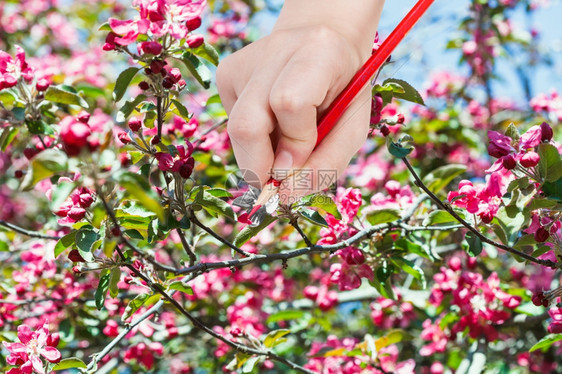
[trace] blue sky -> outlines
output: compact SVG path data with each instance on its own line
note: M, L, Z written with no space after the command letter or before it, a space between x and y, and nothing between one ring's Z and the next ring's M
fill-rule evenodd
M381 76L390 76L407 80L420 89L430 73L437 70L459 70L458 61L460 55L458 51L446 51L445 46L448 39L456 33L458 20L467 14L469 0L436 0L428 12L397 49L394 54L395 65L387 67ZM560 18L562 14L562 0L551 0L549 7L536 11L530 23L541 32L540 47L554 59L554 67L535 69L534 73L533 93L550 92L553 88L562 94L562 32L560 26ZM386 0L385 6L378 31L384 36L388 35L415 3L415 0ZM512 67L505 63L499 63L497 72L503 80L494 84L494 91L499 95L520 102L524 101L524 94ZM255 22L262 30L267 31L275 20L273 13L259 15ZM512 21L525 26L529 22L522 11L513 12ZM283 3L279 0L271 0L270 3Z

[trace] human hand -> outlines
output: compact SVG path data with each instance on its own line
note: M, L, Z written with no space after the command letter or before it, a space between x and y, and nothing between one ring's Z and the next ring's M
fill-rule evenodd
M279 191L282 202L293 202L297 198L328 187L335 180L323 177L322 173L340 175L354 155L364 142L368 133L370 108L369 90L365 88L352 103L337 125L315 150L317 132L316 128L318 119L347 84L368 56L371 50L374 31L369 35L359 35L348 27L332 27L333 21L321 25L316 17L312 25L301 5L296 7L288 1L271 35L257 41L221 61L217 74L217 83L223 104L229 116L228 131L239 167L253 172L259 179L260 187L272 176L283 181Z

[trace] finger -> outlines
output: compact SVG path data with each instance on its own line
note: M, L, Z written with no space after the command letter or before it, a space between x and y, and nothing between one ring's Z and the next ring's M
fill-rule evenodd
M328 91L334 82L334 69L331 65L329 56L317 56L311 61L309 50L305 53L296 53L279 75L272 87L269 99L269 103L278 123L278 140L273 168L274 177L281 180L289 174L290 169L302 167L310 155L315 146L317 134L316 128L318 107L324 102Z
M227 126L227 130L229 135L236 160L240 169L250 171L258 177L260 183L251 183L256 187L260 188L268 179L274 156L270 135L274 131L275 119L267 101L265 92L269 92L267 80L257 77L249 82L240 94L230 114Z
M229 57L228 57L219 63L216 73L216 83L219 95L221 99L222 104L227 114L230 113L237 99L237 95L235 93L234 82L232 78L234 73L233 70L234 68L230 62Z
M302 196L328 188L332 184L341 176L352 158L365 142L369 129L370 101L370 93L368 89L364 89L344 114L336 126L312 153L302 168L291 177L282 182L280 189L280 195L282 203L291 203L296 201Z

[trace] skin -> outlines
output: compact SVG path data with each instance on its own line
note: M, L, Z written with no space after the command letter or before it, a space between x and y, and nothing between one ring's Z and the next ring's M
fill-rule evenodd
M281 201L288 204L301 196L327 188L334 180L322 181L321 173L336 170L339 176L366 139L369 128L370 101L367 87L358 95L336 126L315 150L317 120L347 84L370 55L384 0L286 0L272 33L229 56L220 63L217 73L217 84L223 104L229 116L228 131L238 166L251 171L260 178L255 187L262 187L271 176L284 182L280 186Z

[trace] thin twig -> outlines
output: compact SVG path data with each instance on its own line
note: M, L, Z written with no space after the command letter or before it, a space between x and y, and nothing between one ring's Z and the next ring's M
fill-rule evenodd
M196 217L194 213L191 217L191 221L200 228L202 229L209 234L222 243L226 245L238 253L244 256L248 257L252 256L252 254L241 249L229 241L223 238L212 230L199 221Z
M126 263L123 266L127 267L134 275L141 279L154 291L160 294L180 312L193 323L194 326L240 352L247 354L265 356L275 361L283 363L293 369L306 374L315 374L315 373L268 350L262 350L246 346L240 343L232 341L224 336L216 332L207 326L201 321L186 310L182 305L163 289L161 285L153 283L150 279L132 265L133 264ZM114 225L119 228L119 224L115 215L101 194L98 195L105 209ZM120 248L116 246L116 251L123 262L126 262L126 258ZM120 237L122 241L126 240L120 229Z
M152 316L154 314L164 305L164 301L160 300L133 322L123 329L120 334L113 339L102 351L96 354L92 355L93 357L87 368L88 370L92 370L95 366L95 364L104 358L129 332L141 323Z
M5 227L8 228L13 231L27 236L30 237L42 239L57 240L58 240L62 237L57 236L53 236L44 234L34 231L27 230L18 226L15 225L7 222L3 220L0 220L0 225Z
M302 238L307 246L309 247L313 247L314 245L310 240L306 234L304 232L298 223L297 219L293 219L290 223L295 228Z
M180 240L184 249L189 257L190 261L189 262L189 266L193 266L196 262L197 258L190 245L187 241L182 230L178 227L176 230L180 238Z
M420 188L441 208L450 214L460 223L466 228L477 236L482 241L496 247L523 258L531 262L554 269L559 268L559 264L549 260L538 259L514 248L496 242L483 235L480 231L467 222L456 213L451 207L451 206L444 203L426 187L414 170L412 166L406 158L402 158L403 161L415 180L415 184Z

